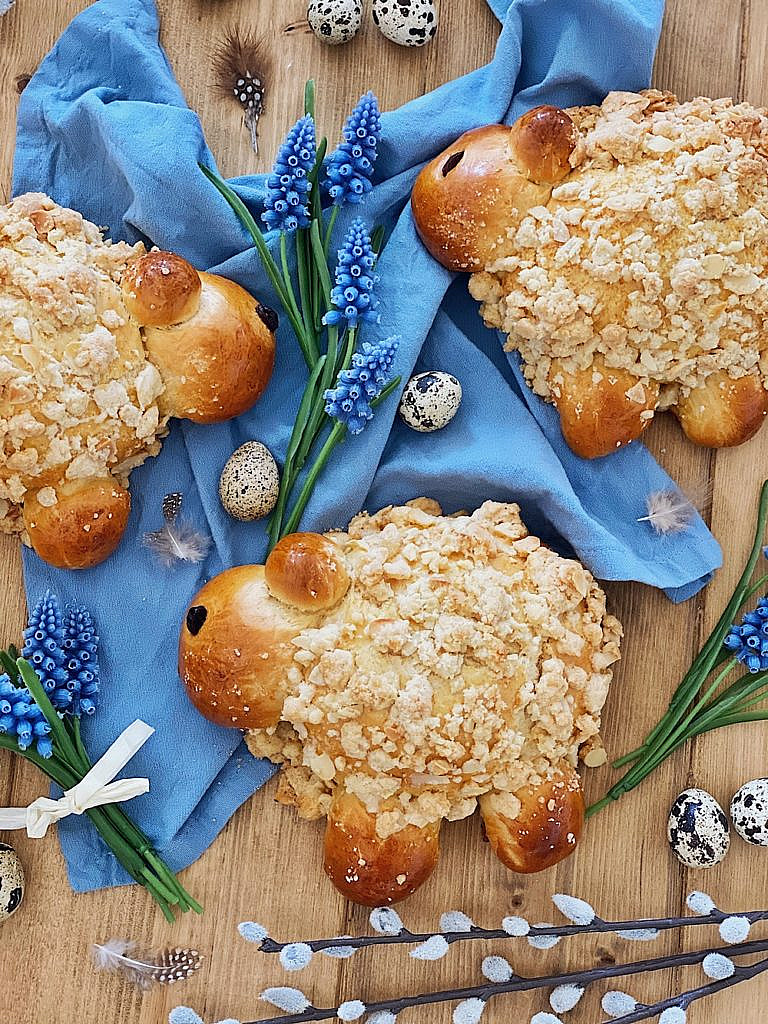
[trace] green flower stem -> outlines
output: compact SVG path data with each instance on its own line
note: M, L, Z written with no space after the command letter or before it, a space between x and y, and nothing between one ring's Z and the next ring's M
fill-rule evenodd
M310 356L314 364L318 357L318 347L315 332L312 292L312 282L310 276L310 245L308 235L308 229L300 229L296 234L297 271L299 287L301 311L301 316L309 346Z
M301 490L283 531L283 536L295 532L311 495L318 477L327 463L335 447L344 440L347 430L345 425L336 420L330 433L308 473ZM391 381L376 398L371 401L371 406L375 408L383 401L399 386L401 378L398 376Z
M17 662L17 666L21 679L30 692L35 702L40 708L50 728L52 741L67 764L76 769L79 759L76 749L63 722L51 703L37 674L29 663L21 657Z
M295 532L311 495L318 477L324 468L334 449L343 439L346 433L346 425L336 421L329 435L320 451L305 480L296 502L286 523L283 533L285 535Z
M311 367L310 351L304 333L304 326L300 318L291 305L290 296L287 294L281 273L268 247L261 231L245 205L233 190L213 172L203 164L198 164L199 168L224 197L237 215L243 225L249 233L257 249L265 270L278 296L291 324L307 364Z
M285 231L281 231L279 245L282 275L285 288L285 292L288 302L286 309L292 324L297 323L301 325L297 336L308 366L311 368L316 360L317 348L314 338L314 333L308 334L296 300L287 258L287 236Z
M744 569L731 598L707 640L672 697L667 710L658 724L648 735L641 747L615 762L617 768L633 762L633 766L602 798L587 809L588 818L638 785L688 739L718 727L718 723L734 724L743 720L744 709L756 703L755 691L762 688L768 674L758 673L738 680L719 695L715 693L725 677L738 663L722 643L744 603L768 581L768 573L750 584L762 548L768 514L768 479L761 487L756 528L752 547ZM708 678L724 662L728 663L718 673L703 696L697 698ZM753 699L744 702L751 694Z
M327 263L327 258L320 235L320 229L319 222L314 218L310 228L310 237L313 253L313 261L317 269L320 276L322 290L322 294L326 300L325 306L326 310L330 308L330 297L332 289L331 275Z
M331 210L323 240L323 250L326 264L327 262L331 240L340 209L340 206L334 204Z
M276 506L271 517L268 530L270 552L281 536L280 531L287 501L295 481L294 463L297 452L305 431L316 395L316 386L326 360L326 355L321 355L310 374L301 400L285 457Z

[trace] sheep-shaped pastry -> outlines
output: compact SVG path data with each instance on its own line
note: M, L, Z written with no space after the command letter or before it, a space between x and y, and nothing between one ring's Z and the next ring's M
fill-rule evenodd
M204 715L222 725L247 729L251 752L283 764L277 799L295 806L302 818L328 817L324 853L325 868L337 889L354 902L377 906L404 899L426 880L437 862L441 822L467 817L479 803L490 846L509 869L530 873L555 864L574 850L583 826L584 807L577 767L579 754L596 764L605 759L597 732L614 662L619 658L620 623L606 612L604 594L580 563L559 556L526 531L516 505L487 502L471 515L444 516L435 501L423 499L354 518L346 532L291 534L279 542L264 564L231 568L209 582L193 599L181 631L179 669L191 700Z
M0 209L0 531L21 534L45 561L62 568L86 568L106 558L120 542L131 509L127 483L129 471L157 452L172 415L210 424L241 414L253 404L267 385L274 363L276 316L231 280L197 271L178 255L103 240L99 228L41 194L25 194Z
M610 93L600 107L535 108L510 127L493 125L466 133L422 171L412 194L416 226L430 252L448 268L473 272L469 290L480 302L485 323L508 334L508 348L520 352L524 375L535 392L557 406L565 438L577 455L602 456L638 437L658 410L672 409L690 440L711 447L736 445L753 436L768 410L768 115L748 104L701 98L680 104L673 95L652 90L641 93Z

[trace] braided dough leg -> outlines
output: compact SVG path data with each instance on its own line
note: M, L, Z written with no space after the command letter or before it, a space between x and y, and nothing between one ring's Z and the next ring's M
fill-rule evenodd
M537 788L527 788L515 794L493 792L481 796L479 801L487 835L494 852L508 869L522 873L533 873L555 865L573 852L583 829L585 808L578 774L568 765L564 765L560 771Z
M376 817L368 813L360 799L341 788L335 792L328 818L324 847L324 867L335 887L347 898L359 904L370 906L390 905L409 896L431 876L439 855L439 822L422 827L410 826L383 839L376 834Z
M688 396L680 400L673 410L688 438L696 443L710 447L729 447L738 445L751 438L759 429L768 411L768 395L758 375L753 373L734 380L722 371L711 375L702 386L690 392Z

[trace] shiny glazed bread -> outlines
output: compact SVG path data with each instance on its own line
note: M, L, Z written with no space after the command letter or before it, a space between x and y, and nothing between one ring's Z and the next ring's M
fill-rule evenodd
M750 105L700 98L681 104L670 94L653 91L609 94L601 107L536 108L510 127L494 125L467 133L424 169L413 191L413 212L418 230L431 253L449 268L473 272L470 286L487 324L508 334L508 349L520 351L525 377L535 392L558 407L565 438L576 453L589 458L606 454L638 437L658 410L672 409L690 440L713 447L741 444L758 430L768 410L768 331L768 115Z
M354 518L345 533L291 535L283 539L263 565L235 567L214 578L194 598L181 631L179 669L191 700L204 715L220 724L247 729L250 751L283 764L277 798L308 818L327 816L324 865L336 888L351 900L373 906L407 897L428 877L438 860L440 823L469 816L479 803L491 847L509 869L530 873L555 864L573 851L582 830L584 807L577 769L578 756L599 747L600 716L619 651L621 625L606 612L603 592L580 563L560 557L527 533L515 505L488 502L471 515L443 516L435 501L422 500Z
M275 316L232 281L197 271L180 256L103 240L100 230L73 210L62 208L42 194L25 194L0 210L0 531L21 533L43 559L58 567L81 568L96 564L113 552L125 529L130 509L127 481L130 470L158 452L171 415L204 423L222 421L249 409L265 388L273 368Z

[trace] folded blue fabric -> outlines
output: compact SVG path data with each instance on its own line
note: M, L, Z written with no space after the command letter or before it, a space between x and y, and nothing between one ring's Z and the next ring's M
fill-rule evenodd
M648 491L670 487L669 479L639 443L592 463L576 458L562 440L555 412L532 395L493 333L484 329L463 278L456 280L429 257L417 238L407 202L418 168L460 133L483 123L513 119L535 103L597 102L611 88L634 89L647 86L662 12L660 0L488 0L503 24L496 56L488 66L386 115L375 189L361 211L370 224L384 223L392 234L380 260L381 335L401 334L396 370L405 380L415 368L445 368L460 377L466 395L456 419L439 434L417 435L395 419L396 400L384 403L363 435L348 442L332 461L305 515L304 528L342 527L356 511L427 494L449 509L475 506L487 498L519 501L528 526L564 551L574 552L602 579L637 580L665 589L675 601L694 593L720 563L719 548L698 517L685 533L660 539L638 521ZM130 774L151 777L151 793L133 801L129 808L177 870L200 855L236 809L274 770L249 756L238 733L211 726L190 707L176 674L176 645L183 609L200 584L227 566L261 560L265 549L264 525L238 525L222 513L217 494L218 475L232 449L249 439L261 439L279 459L284 455L305 371L297 344L284 324L279 333L277 365L268 392L250 413L218 427L175 423L160 455L132 474L133 507L128 532L118 552L102 565L80 574L53 570L27 551L24 562L30 602L49 586L63 601L83 603L94 612L103 641L103 702L99 713L86 723L88 745L98 755L132 718L140 716L158 729L129 767ZM113 238L143 238L235 279L268 304L278 304L239 222L197 169L199 159L214 166L196 115L188 109L157 40L155 0L102 0L75 19L24 91L20 106L13 191L42 190L110 229ZM159 526L161 497L170 490L183 491L188 517L211 532L215 543L205 564L161 571L141 544L142 534ZM69 819L58 828L74 889L85 890L127 880L88 824ZM233 183L258 216L264 188L263 177L246 177Z

